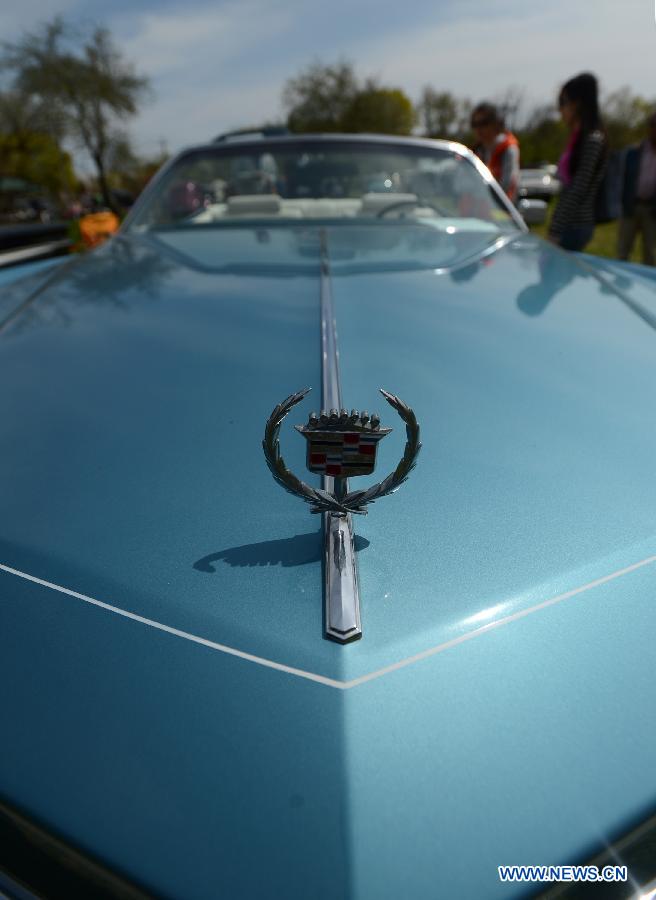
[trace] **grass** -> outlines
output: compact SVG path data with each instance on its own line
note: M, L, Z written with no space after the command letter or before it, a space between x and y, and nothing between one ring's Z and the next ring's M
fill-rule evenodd
M592 240L586 247L584 253L617 259L617 241L618 221L613 221L608 223L596 225ZM544 225L530 226L530 231L546 239L548 226L553 210L555 200L550 202L547 219ZM631 262L642 263L642 238L638 237L629 258Z

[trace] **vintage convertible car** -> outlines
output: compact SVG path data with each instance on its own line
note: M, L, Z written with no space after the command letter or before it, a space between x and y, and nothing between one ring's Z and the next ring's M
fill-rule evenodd
M533 237L484 167L463 147L446 142L357 136L281 136L220 142L186 151L165 166L111 241L85 256L4 271L0 302L2 517L0 576L2 735L0 742L0 895L15 897L427 900L534 896L646 896L656 868L656 693L654 682L656 563L656 279L650 269L568 254ZM504 866L547 866L544 870L499 870Z

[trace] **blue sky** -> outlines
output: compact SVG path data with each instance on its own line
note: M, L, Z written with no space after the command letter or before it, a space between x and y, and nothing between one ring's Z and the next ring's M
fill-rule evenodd
M0 7L0 34L8 41L59 13L78 24L102 23L111 30L121 51L151 80L154 93L130 127L137 149L154 155L163 140L169 151L210 138L221 131L282 117L281 95L284 82L313 60L332 62L341 57L353 61L361 76L376 75L385 83L403 88L414 101L425 84L475 99L499 98L510 85L523 88L526 107L553 99L560 83L584 68L597 73L606 92L625 85L646 96L656 97L656 29L653 0L542 0L537 4L519 0L409 0L386 4L372 0L213 0L112 0L23 0Z

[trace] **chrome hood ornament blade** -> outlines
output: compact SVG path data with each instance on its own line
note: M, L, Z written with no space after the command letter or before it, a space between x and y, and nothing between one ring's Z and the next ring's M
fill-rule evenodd
M393 429L380 427L380 417L363 412L332 409L310 414L307 426L294 426L307 440L306 463L309 471L324 476L324 489L315 488L305 483L288 469L280 452L279 435L282 422L290 411L305 398L310 389L306 388L288 397L273 410L266 424L263 446L266 462L274 478L284 489L310 504L312 513L325 513L326 636L343 643L359 638L361 634L358 588L351 513L365 515L369 504L397 490L405 481L416 464L420 447L420 429L413 410L396 396L381 389L381 393L406 424L406 443L403 456L396 468L383 480L364 490L348 491L347 478L370 474L374 471L378 444Z

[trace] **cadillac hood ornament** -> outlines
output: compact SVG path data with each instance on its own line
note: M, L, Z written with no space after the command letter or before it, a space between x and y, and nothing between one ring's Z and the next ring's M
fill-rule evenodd
M275 480L285 489L310 504L312 513L330 513L344 516L350 513L366 514L368 504L398 489L414 468L421 445L419 439L420 429L413 411L395 395L381 389L380 393L397 412L406 425L407 439L403 456L395 470L384 479L365 490L347 491L345 479L374 472L378 443L393 429L380 427L380 417L363 412L332 409L319 414L311 413L307 425L295 427L307 440L307 469L334 479L334 491L311 487L295 476L286 466L279 447L279 431L285 417L310 391L308 387L288 397L274 409L266 424L263 448L267 464Z
M366 514L368 504L394 491L405 481L415 465L421 445L419 439L420 430L414 412L396 396L383 390L381 394L397 412L406 425L407 439L403 456L396 468L383 480L364 490L348 491L349 477L371 474L374 470L378 445L390 432L391 428L380 428L380 417L363 412L332 409L319 413L311 413L307 425L295 427L307 442L306 464L309 471L322 475L322 488L315 488L303 482L287 468L280 453L279 438L280 427L287 414L305 397L310 389L304 389L288 397L274 409L266 424L263 447L267 464L274 478L282 487L311 505L312 512L323 514L324 540L324 634L330 639L343 644L359 639L362 635L356 555L351 513Z

